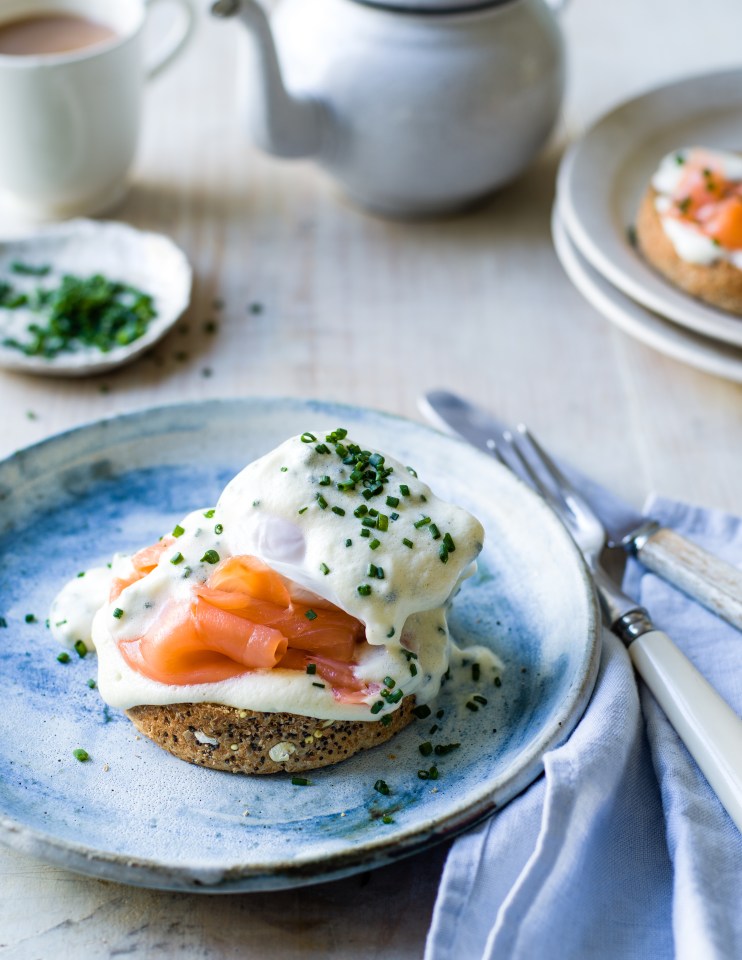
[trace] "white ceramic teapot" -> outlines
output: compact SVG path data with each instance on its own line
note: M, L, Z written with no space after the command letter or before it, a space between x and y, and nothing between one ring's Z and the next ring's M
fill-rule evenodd
M288 0L282 0L270 21L257 0L216 0L211 11L219 17L237 16L247 28L246 85L252 133L257 146L283 157L313 157L362 205L392 216L430 215L462 208L513 178L524 168L545 141L558 114L564 83L563 43L553 12L544 0Z

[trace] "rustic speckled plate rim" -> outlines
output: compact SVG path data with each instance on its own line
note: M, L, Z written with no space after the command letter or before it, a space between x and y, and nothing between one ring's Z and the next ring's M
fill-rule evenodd
M134 858L72 842L21 823L0 812L0 840L9 847L81 873L143 887L213 893L228 893L275 889L324 882L383 865L421 851L457 835L488 817L528 786L543 770L543 754L564 742L584 712L592 692L599 665L601 642L600 612L591 577L576 546L564 530L562 540L566 556L573 560L576 577L587 602L586 636L578 681L571 687L554 722L524 751L517 771L506 770L492 782L486 783L468 806L415 824L392 838L367 841L351 850L264 864L247 861L224 864L220 862L191 869L159 859ZM121 413L72 428L12 454L0 466L7 467L17 461L50 454L60 456L68 445L90 430L131 427L166 413L187 417L190 410L216 412L236 404L304 405L313 414L366 416L409 425L430 436L431 440L473 450L465 442L443 434L429 427L386 412L341 403L285 397L225 399L190 403L175 403ZM518 481L524 496L532 497L532 507L545 523L560 526L547 506ZM489 469L504 469L482 454Z

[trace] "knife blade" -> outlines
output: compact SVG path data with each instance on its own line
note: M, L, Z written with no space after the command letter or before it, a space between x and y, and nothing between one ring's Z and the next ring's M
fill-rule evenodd
M616 495L562 460L557 459L560 468L584 497L604 525L609 546L619 546L637 558L643 565L668 581L738 628L742 630L742 572L651 518L646 516ZM509 427L489 413L455 394L442 390L432 390L419 399L420 410L434 425L460 437L482 450L492 452L497 441Z

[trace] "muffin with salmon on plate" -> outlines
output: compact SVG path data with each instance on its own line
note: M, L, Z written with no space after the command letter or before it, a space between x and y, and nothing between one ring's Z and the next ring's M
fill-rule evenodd
M700 147L678 149L662 159L643 198L637 218L637 241L640 250L648 262L674 284L693 296L732 313L742 315L742 155Z
M70 581L55 600L50 617L57 639L97 648L99 693L110 706L124 710L138 729L179 758L217 769L248 773L297 772L330 765L390 739L436 696L455 650L447 626L447 608L463 580L472 573L483 542L483 528L467 511L438 499L409 466L379 452L365 449L340 429L297 435L249 465L228 484L215 507L192 512L156 543Z

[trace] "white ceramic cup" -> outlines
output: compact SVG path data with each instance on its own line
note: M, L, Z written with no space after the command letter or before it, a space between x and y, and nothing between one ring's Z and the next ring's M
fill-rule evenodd
M0 0L0 23L40 13L73 13L109 26L118 36L109 42L61 54L20 56L0 55L0 188L25 215L35 219L55 219L100 213L116 204L126 192L127 176L136 151L144 83L172 62L183 48L194 26L194 11L191 0ZM145 62L143 34L149 10L157 3L177 5L179 15L149 63Z

